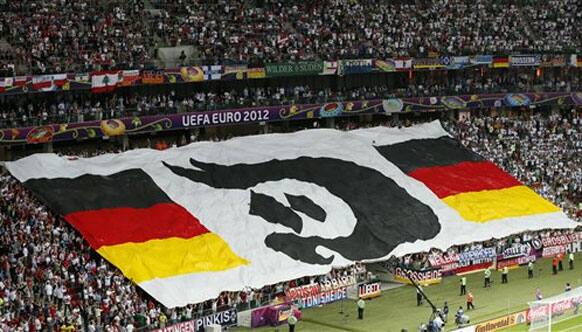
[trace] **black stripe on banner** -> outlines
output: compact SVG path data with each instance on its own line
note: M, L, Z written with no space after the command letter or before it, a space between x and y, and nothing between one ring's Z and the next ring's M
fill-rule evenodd
M74 212L110 208L147 208L159 203L172 203L171 199L156 185L151 177L141 169L131 169L107 176L93 175L88 174L75 178L31 179L24 182L25 187L37 194L54 212L64 215Z
M376 146L377 151L385 158L396 165L405 173L409 173L419 168L439 166L446 166L468 161L482 161L483 157L465 148L459 141L447 136L434 139L417 139L391 145L380 146Z

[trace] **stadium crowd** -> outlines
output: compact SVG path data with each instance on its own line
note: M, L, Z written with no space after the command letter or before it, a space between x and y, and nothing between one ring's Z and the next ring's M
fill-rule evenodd
M118 66L129 68L135 68L151 61L151 51L156 44L146 21L140 19L143 15L145 1L133 0L120 1L116 0L98 2L85 0L81 1L41 0L43 1L4 1L0 8L0 30L7 44L0 53L0 62L6 66L12 64L20 68L26 68L28 73L80 72Z
M236 62L258 63L293 60L358 58L369 57L425 56L433 53L454 55L503 54L514 52L575 52L580 49L581 37L577 31L582 19L577 0L546 1L536 0L480 0L473 2L458 0L418 1L406 0L391 1L369 0L348 1L332 0L313 1L283 0L246 1L224 0L210 2L177 0L131 1L112 0L97 2L85 0L71 2L59 0L0 1L0 30L5 40L0 49L0 67L15 69L19 73L89 70L112 67L133 68L153 64L158 46L191 45L195 47L195 60L207 64L222 64Z
M542 91L546 92L555 91L569 92L582 90L582 80L575 70L545 73L542 77L537 77L533 71L527 70L493 71L482 74L478 71L468 71L451 75L418 74L407 82L399 86L393 86L388 83L381 84L361 85L350 88L346 87L326 88L315 85L265 86L246 86L241 89L188 90L180 93L167 89L153 94L141 93L128 89L111 94L99 95L92 94L76 95L65 93L44 94L40 97L22 98L13 96L0 103L0 128L7 128L31 126L53 123L70 123L130 116L138 116L245 107L332 102L330 101L368 100L397 97L417 97L484 93Z
M305 278L258 289L249 289L239 292L226 292L216 299L176 309L166 309L133 284L89 247L77 232L59 217L54 215L10 175L0 177L0 320L1 331L95 331L120 331L129 332L164 326L198 317L233 306L243 309L270 302L283 294L286 288L311 282L314 278ZM558 112L535 112L533 116L485 115L475 114L465 122L446 122L446 127L469 147L496 162L521 180L537 189L542 195L563 207L573 217L581 221L581 191L580 155L580 121L582 114L575 110ZM541 238L561 233L561 231L527 232L499 240L452 247L449 252L459 252L484 247L497 247L499 251L518 243L537 237ZM402 262L419 269L428 267L428 253L405 256ZM334 271L322 279L346 273L367 276L366 269L360 263L348 268ZM389 126L410 125L410 120L393 120L381 124ZM353 129L358 126L352 122L346 122L345 129ZM553 155L555 162L549 163L548 155Z

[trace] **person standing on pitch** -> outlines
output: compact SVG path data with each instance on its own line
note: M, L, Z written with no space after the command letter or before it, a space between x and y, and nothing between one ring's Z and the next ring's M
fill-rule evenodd
M568 255L568 259L569 269L572 270L574 269L574 254L571 250Z
M421 306L422 304L422 300L423 300L421 292L422 290L422 286L420 285L419 284L417 290L416 294L417 306Z
M464 276L462 276L460 280L460 295L458 296L466 295L466 288L467 278Z
M558 254L558 269L559 271L563 271L563 263L564 255L565 254L562 253Z
M508 268L509 267L505 266L502 271L502 284L504 284L508 283Z
M467 310L474 309L473 300L474 302L474 297L471 291L470 293L470 290L466 297L466 302Z
M552 270L554 275L558 274L557 273L558 267L558 258L559 257L555 256L554 257L552 260Z
M358 319L363 320L364 316L365 302L364 300L360 298L357 302L358 312Z
M533 277L533 272L534 266L533 262L530 261L528 264L528 279L534 278Z
M484 275L484 288L491 287L491 271L489 267L485 270Z
M287 320L289 327L289 332L293 332L295 331L295 327L298 321L294 314L292 313L291 313Z

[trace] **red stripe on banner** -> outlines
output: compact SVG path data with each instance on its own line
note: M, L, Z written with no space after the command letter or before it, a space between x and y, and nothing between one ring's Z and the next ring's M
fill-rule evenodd
M111 85L112 86L108 86L96 87L92 88L91 91L93 93L105 93L114 91L116 88L115 86Z
M147 208L116 208L74 212L65 216L66 220L78 230L95 250L103 246L120 244L128 242L134 242L139 243L154 239L162 239L174 237L187 239L210 232L201 222L181 206L173 203L160 203Z
M33 89L37 90L49 88L53 85L51 84L53 84L51 80L47 80L45 81L35 82L34 81L32 85Z
M422 182L440 198L467 192L475 192L485 190L491 190L507 188L522 185L519 181L514 178L489 161L482 161L480 162L462 162L454 165L419 168L409 173L408 175Z

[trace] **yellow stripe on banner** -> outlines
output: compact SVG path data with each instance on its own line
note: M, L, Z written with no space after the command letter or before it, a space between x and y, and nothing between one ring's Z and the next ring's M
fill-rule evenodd
M137 283L143 282L156 278L163 278L190 273L227 270L242 265L247 265L249 262L235 254L221 237L212 233L206 233L189 239L177 238L157 239L139 243L127 243L110 246L104 246L97 250L102 256L122 271L125 276Z
M470 192L458 194L446 197L442 200L452 208L459 212L462 217L467 221L482 222L498 219L561 211L558 207L544 199L532 190L525 186L516 186L508 188L496 190L488 190L476 192Z

